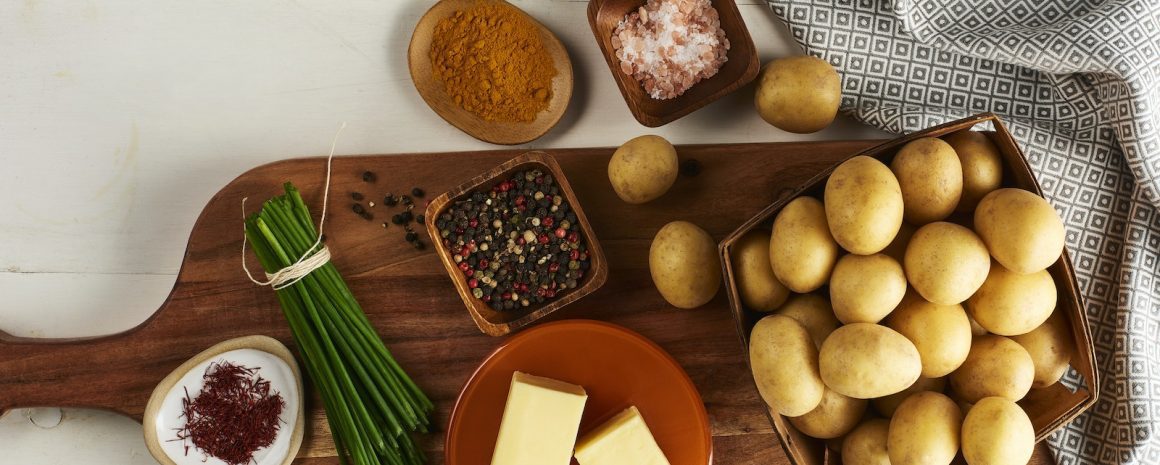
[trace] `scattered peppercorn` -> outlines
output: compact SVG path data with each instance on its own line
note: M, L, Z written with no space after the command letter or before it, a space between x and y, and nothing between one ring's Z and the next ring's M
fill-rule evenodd
M361 204L356 203L351 206L353 212L359 215L363 215L365 213L365 209L364 208Z
M396 214L392 216L391 221L394 224L399 225L403 224L402 216L400 214Z
M680 174L689 177L696 177L701 171L702 167L700 162L695 159L686 159L680 163L679 168Z
M415 221L421 225L425 225L425 216L421 214L415 217Z
M377 178L377 177L374 172L369 171L365 171L362 175L362 179L364 182L373 183Z
M356 201L362 201L364 198L363 194L362 194L358 192L352 192L351 195L352 199Z
M413 204L413 202L410 196L406 195L402 195L400 199L403 204L409 206Z
M591 265L587 246L574 226L577 219L550 173L533 169L516 173L487 191L475 192L463 200L457 202L445 213L433 219L443 245L466 278L474 296L498 311L511 311L541 304L579 285Z
M393 194L389 193L384 197L383 204L387 206L394 206L398 204L398 200Z
M417 240L413 243L414 247L418 250L422 250L426 247L425 246L421 241Z
M418 237L416 233L414 232L407 232L405 236L405 240L408 242L414 242L416 241Z
M424 197L425 193L422 189L418 187L414 187L411 191L411 195L416 198L420 198Z

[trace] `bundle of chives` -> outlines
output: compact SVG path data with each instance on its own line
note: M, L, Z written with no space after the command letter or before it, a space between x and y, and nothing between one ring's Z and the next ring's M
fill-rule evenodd
M425 459L408 432L426 432L433 405L391 356L334 266L326 263L289 286L275 291L310 376L322 398L336 447L344 463L406 465L422 464ZM308 210L296 188L286 182L284 194L268 200L259 211L245 220L245 233L264 269L270 274L289 266L313 249L318 236Z

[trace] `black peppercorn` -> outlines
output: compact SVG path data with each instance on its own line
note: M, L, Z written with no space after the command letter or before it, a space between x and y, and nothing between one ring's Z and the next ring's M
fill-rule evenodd
M403 224L402 216L400 214L396 214L392 216L391 222L394 224L399 225Z
M416 187L411 190L411 195L417 198L421 198L424 197L425 193L421 188Z
M394 206L398 204L398 200L393 194L389 193L384 197L383 204L387 206Z
M356 203L351 206L353 212L357 214L361 215L365 213L365 209L364 208L361 204Z
M413 202L410 196L406 195L402 195L399 200L405 205L411 205L414 203Z
M421 224L424 224L425 226L425 219L424 215L420 214L415 217L415 221Z
M418 237L416 233L414 232L407 232L405 235L405 240L408 242L414 242L416 241Z
M700 162L695 159L688 159L683 161L679 165L679 171L681 175L688 177L693 177L698 175L701 171L702 167Z
M376 178L376 176L373 172L369 171L365 171L362 175L362 181L370 183L375 182Z
M352 192L351 195L352 199L356 201L362 201L364 198L363 194L362 194L358 192Z

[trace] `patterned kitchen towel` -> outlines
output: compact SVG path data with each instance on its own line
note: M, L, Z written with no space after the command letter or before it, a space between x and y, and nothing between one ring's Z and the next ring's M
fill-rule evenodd
M1160 464L1160 247L1160 31L1160 0L768 0L775 15L781 18L808 53L825 58L840 70L843 88L842 112L867 123L895 133L914 131L988 110L999 114L1025 152L1047 197L1063 217L1094 340L1098 366L1102 375L1101 397L1094 407L1048 440L1058 463ZM1074 385L1080 379L1073 370L1064 380Z

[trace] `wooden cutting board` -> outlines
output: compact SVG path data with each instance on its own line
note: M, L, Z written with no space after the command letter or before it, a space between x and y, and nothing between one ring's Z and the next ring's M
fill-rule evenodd
M659 343L681 363L700 390L713 426L715 464L787 464L750 376L723 291L702 308L681 311L666 304L650 282L647 255L652 236L664 223L679 219L691 220L719 240L761 209L828 166L877 141L684 146L678 149L682 159L697 159L703 167L697 177L680 177L670 192L650 204L635 207L617 199L605 174L612 148L548 150L562 165L607 255L611 274L604 288L552 315L556 318L593 318L624 325ZM173 291L157 312L138 327L119 335L85 340L23 339L0 333L0 413L15 407L51 406L100 408L119 412L139 421L155 384L191 356L220 341L244 335L267 334L295 348L272 290L252 284L241 271L241 199L248 196L250 212L280 191L285 180L299 187L315 215L319 214L326 162L322 157L275 162L244 173L213 196L196 222ZM517 150L336 157L326 231L334 262L399 362L437 404L436 420L444 428L458 392L482 358L504 340L481 334L473 323L431 247L419 251L405 243L401 226L382 227L398 209L381 205L384 193L402 194L421 186L429 199L523 152ZM338 463L319 402L312 402L307 435L297 464ZM351 212L351 192L358 192L376 202L370 222ZM443 434L435 433L421 438L432 464L442 464ZM1049 463L1049 457L1041 447L1033 463ZM369 170L378 176L374 183L363 182L362 173Z

